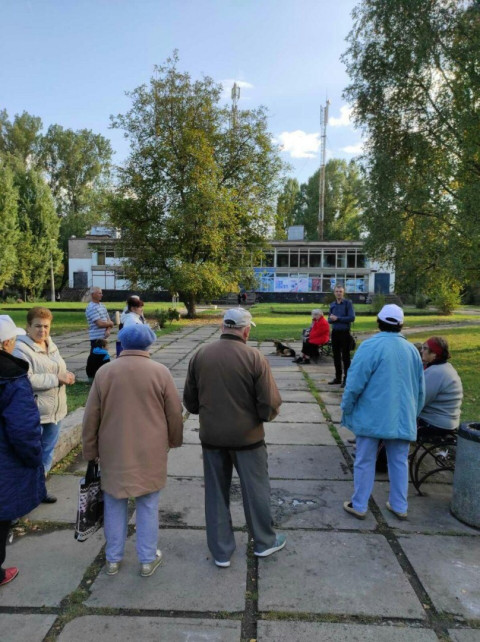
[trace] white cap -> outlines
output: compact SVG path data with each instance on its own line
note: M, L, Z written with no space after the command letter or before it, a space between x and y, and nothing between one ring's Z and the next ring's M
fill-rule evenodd
M378 319L388 324L393 325L402 325L404 321L404 314L402 308L395 304L387 304L382 308L378 314Z
M233 329L246 327L251 325L255 327L256 325L253 321L250 312L240 307L227 310L224 315L223 320L224 325Z
M27 333L23 329L16 327L15 324L9 315L0 315L0 343L19 335L24 335Z

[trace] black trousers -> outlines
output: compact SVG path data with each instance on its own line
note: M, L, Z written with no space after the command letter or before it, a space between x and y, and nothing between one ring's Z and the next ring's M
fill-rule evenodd
M2 567L6 557L6 546L11 523L9 519L8 521L0 521L0 582L4 580L5 575L5 571Z
M336 379L342 379L342 363L343 365L343 375L345 379L351 362L350 355L350 330L333 330L331 336L332 348L335 370L335 375Z
M319 357L319 346L315 344L309 343L308 341L304 341L302 345L302 347L301 352L306 356L311 358L315 361L317 361Z

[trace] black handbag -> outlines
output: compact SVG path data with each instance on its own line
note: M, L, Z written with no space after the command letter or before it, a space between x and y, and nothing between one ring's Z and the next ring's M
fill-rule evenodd
M350 333L349 336L349 349L352 353L355 350L356 346L356 340L354 336Z
M104 511L104 501L100 483L100 472L98 464L93 460L88 462L87 470L85 477L80 480L77 516L75 530L75 539L80 542L85 541L88 537L94 533L103 525Z

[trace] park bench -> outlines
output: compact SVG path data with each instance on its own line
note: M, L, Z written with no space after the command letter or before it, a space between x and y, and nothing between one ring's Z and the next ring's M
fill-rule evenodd
M423 495L420 489L423 483L432 476L438 473L446 471L454 472L457 438L457 430L445 431L445 435L434 434L421 437L418 438L409 456L409 469L410 479L418 494Z

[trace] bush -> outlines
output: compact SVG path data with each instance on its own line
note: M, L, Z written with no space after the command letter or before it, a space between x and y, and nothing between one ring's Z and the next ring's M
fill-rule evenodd
M386 299L384 295L382 294L375 294L372 300L371 307L371 313L375 315L379 315L378 314L385 304L386 303Z
M423 294L420 293L416 295L415 302L415 307L418 309L425 309L427 306L429 299Z
M156 309L154 313L154 316L158 324L161 329L164 328L169 317L168 316L168 311L163 309Z
M451 315L455 309L460 305L460 286L456 283L444 282L438 287L433 300L435 306L441 314L447 315Z
M171 323L174 321L179 321L180 319L180 314L176 308L168 308L167 315L168 315L168 319Z

